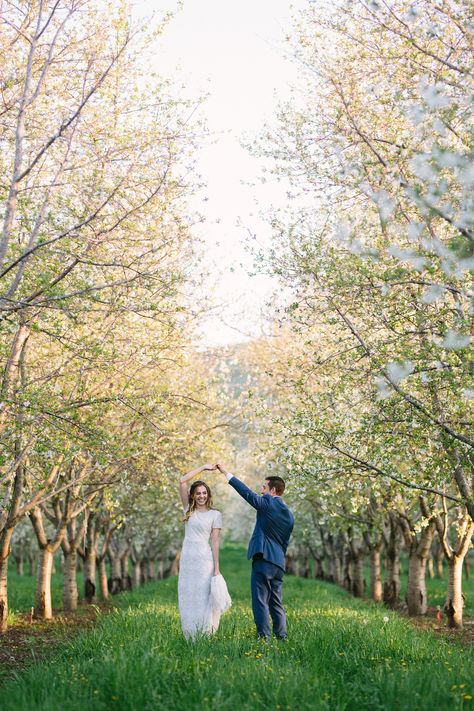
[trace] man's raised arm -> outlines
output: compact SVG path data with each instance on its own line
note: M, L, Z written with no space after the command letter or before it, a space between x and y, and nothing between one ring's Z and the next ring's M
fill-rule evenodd
M255 509L260 510L267 508L269 504L268 497L261 496L257 494L249 488L241 481L236 477L228 472L219 462L215 465L221 473L226 476L228 482L240 495L248 503Z

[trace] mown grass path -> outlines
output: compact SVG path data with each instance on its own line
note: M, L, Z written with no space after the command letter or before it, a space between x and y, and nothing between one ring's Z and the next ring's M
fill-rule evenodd
M343 590L322 582L291 578L285 580L285 596L290 628L290 641L265 643L255 639L251 616L247 564L242 550L225 550L222 567L234 601L232 611L223 617L218 634L191 644L185 641L181 634L176 603L176 579L168 579L119 598L117 611L102 618L93 631L85 633L58 648L57 654L45 664L36 664L0 689L0 706L3 711L64 711L98 711L113 709L124 711L187 711L199 709L218 711L242 711L276 709L298 711L305 709L355 710L474 709L474 651L413 628L409 622L382 608L350 598Z

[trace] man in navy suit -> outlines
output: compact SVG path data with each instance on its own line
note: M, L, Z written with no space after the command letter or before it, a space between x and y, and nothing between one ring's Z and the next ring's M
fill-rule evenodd
M285 566L285 555L294 524L294 516L282 499L285 488L285 480L276 476L267 477L262 486L262 496L258 495L237 478L225 470L221 464L216 464L217 468L227 477L229 483L257 512L256 524L248 548L248 558L252 560L251 586L253 614L258 636L270 639L270 615L273 625L273 633L280 639L286 639L287 635L286 617L282 599L282 589Z

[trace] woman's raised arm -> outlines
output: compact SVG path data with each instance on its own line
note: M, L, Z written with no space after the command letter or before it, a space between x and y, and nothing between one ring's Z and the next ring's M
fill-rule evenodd
M186 482L204 471L212 471L216 469L216 465L210 464L206 464L189 472L182 477L181 477L179 485L180 494L184 510L187 508L189 503L188 498L188 490Z

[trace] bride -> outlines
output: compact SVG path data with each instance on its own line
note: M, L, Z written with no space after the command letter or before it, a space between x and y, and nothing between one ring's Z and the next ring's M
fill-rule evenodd
M230 608L231 602L224 579L219 573L219 542L222 525L222 514L213 507L211 490L205 482L199 480L194 482L188 493L187 482L197 475L205 471L212 471L216 469L216 465L206 464L182 476L179 488L185 516L185 536L181 553L178 583L178 595L182 629L185 637L194 639L198 634L212 634L218 629L221 614Z

